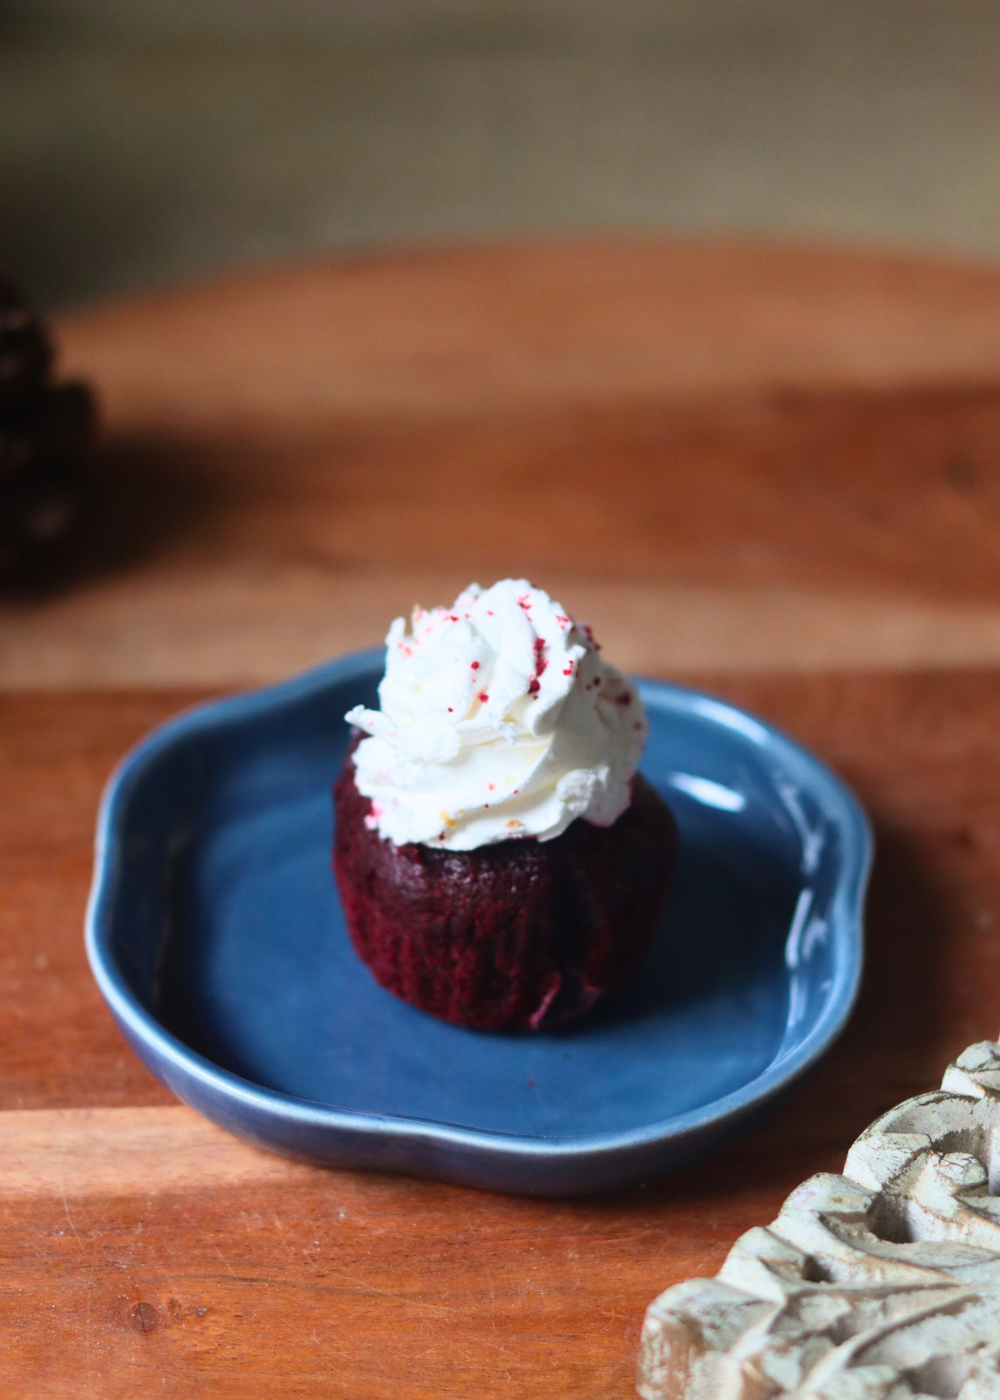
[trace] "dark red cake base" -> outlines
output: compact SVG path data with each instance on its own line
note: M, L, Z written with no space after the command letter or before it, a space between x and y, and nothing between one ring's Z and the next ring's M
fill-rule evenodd
M383 987L420 1009L454 1024L489 1030L539 1030L577 1018L629 981L649 946L676 858L677 830L667 805L639 774L635 777L632 804L611 827L599 828L579 818L561 836L545 843L526 837L459 853L412 843L398 847L364 824L371 805L357 790L350 752L335 787L336 823L333 862L350 937L357 952Z

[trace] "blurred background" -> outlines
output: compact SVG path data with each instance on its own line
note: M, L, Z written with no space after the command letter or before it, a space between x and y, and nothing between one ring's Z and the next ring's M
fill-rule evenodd
M1000 5L992 0L141 0L0 0L0 258L54 327L55 369L25 308L0 306L0 378L8 385L0 432L0 683L233 684L269 678L383 636L387 620L413 603L451 598L474 577L534 576L602 632L621 664L640 670L1000 663ZM529 481L537 509L529 526L517 505Z
M47 310L209 273L223 266L267 263L322 251L529 233L686 230L748 231L993 255L1000 251L1000 8L991 0L365 0L3 0L0 4L0 255Z

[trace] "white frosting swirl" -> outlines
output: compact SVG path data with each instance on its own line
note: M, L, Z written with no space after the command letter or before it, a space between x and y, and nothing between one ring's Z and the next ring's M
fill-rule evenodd
M484 591L474 583L449 608L415 609L409 633L404 618L396 618L388 632L386 673L379 687L380 712L356 706L345 718L370 734L355 750L356 786L373 803L369 823L396 844L414 842L463 851L515 837L556 838L579 816L600 827L612 824L631 802L631 784L649 729L644 709L632 682L601 659L589 628L574 623L548 595L525 581L507 579Z

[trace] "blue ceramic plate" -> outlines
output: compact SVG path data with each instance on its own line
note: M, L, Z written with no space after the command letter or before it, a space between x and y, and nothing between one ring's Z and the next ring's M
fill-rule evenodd
M274 688L207 705L166 724L131 753L110 782L100 818L86 941L93 972L122 1031L140 1057L179 1097L230 1131L276 1151L341 1166L408 1172L504 1191L549 1194L601 1191L651 1179L741 1133L824 1053L845 1023L857 991L862 961L861 908L873 848L867 820L854 797L819 760L758 719L702 694L653 681L640 684L652 727L642 769L676 812L681 838L678 871L653 951L629 992L578 1026L535 1036L473 1032L443 1024L381 990L349 946L330 868L333 816L330 790L349 740L343 714L355 703L375 704L382 652L350 656Z

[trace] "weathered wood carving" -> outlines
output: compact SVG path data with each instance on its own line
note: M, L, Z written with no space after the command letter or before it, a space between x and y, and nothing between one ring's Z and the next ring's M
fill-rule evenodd
M851 1147L842 1175L818 1174L794 1191L771 1226L751 1229L737 1241L716 1278L685 1281L662 1294L646 1311L637 1390L645 1400L902 1400L955 1396L959 1400L1000 1400L1000 1198L1000 1044L986 1042L970 1046L946 1072L940 1090L905 1101L872 1124Z

